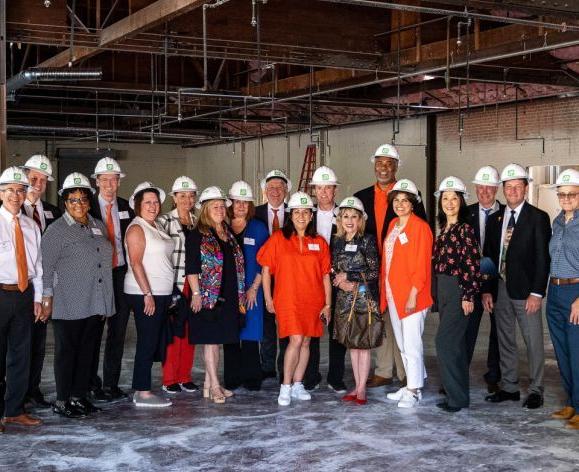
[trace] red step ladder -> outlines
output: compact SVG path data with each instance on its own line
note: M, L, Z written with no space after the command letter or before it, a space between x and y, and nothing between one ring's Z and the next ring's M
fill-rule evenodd
M313 176L316 166L316 144L309 144L306 149L305 155L300 177L298 190L308 193L310 196L314 196L314 191L313 187L309 184Z

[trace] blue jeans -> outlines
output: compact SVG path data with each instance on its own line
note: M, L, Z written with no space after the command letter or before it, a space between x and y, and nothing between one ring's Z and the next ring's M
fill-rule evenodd
M579 325L570 324L571 305L579 295L579 284L557 286L550 283L547 302L547 317L548 325L558 364L563 385L568 397L567 405L572 407L579 411Z

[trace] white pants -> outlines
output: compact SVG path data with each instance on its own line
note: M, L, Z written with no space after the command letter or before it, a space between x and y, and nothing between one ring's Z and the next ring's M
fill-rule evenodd
M421 389L424 385L424 379L427 377L424 362L422 335L423 333L425 319L428 309L423 310L415 313L402 319L399 318L393 300L388 300L388 306L392 325L396 341L400 350L406 373L407 383L407 388L412 389Z

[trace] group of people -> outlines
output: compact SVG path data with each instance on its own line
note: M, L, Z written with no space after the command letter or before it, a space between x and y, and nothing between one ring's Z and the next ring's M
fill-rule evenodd
M477 202L469 206L465 183L453 175L442 179L437 193L437 231L433 232L427 220L421 194L412 180L396 178L401 156L394 145L384 144L371 157L377 182L337 203L338 176L327 166L318 167L311 181L316 203L307 192L293 192L291 180L280 170L271 170L260 184L268 203L257 206L250 184L237 180L226 193L215 185L200 191L190 177L177 177L171 190L172 211L160 214L166 193L149 181L138 184L128 201L117 196L123 173L117 161L109 157L99 160L91 179L77 172L68 175L59 190L64 212L42 200L48 180L53 180L51 163L45 155L34 155L21 167L8 167L0 177L0 375L4 424L37 425L42 421L28 413L29 407L50 407L40 389L47 321L51 318L54 334L55 414L77 419L100 411L96 404L128 398L119 383L128 318L133 312L137 337L132 382L135 407L170 407L172 394L198 391L191 376L196 345L202 345L204 367L203 396L214 403L225 403L239 387L257 391L268 377L280 379L279 406L311 399L311 393L320 383L320 340L326 324L329 334L328 387L342 395L342 401L366 405L367 389L391 384L396 374L401 384L386 397L404 409L419 405L426 377L422 337L428 311L439 311L440 321L435 343L445 400L436 405L451 414L469 406L469 370L483 312L488 312L491 322L486 375L489 403L520 400L516 323L526 344L529 367L529 392L522 406L531 409L542 407L544 359L542 305L548 286L547 319L568 403L552 415L579 430L579 172L569 168L560 174L555 186L561 209L551 228L548 215L525 200L531 179L523 167L511 163L500 173L490 165L479 169L474 178ZM164 396L153 392L151 370L154 362L162 361ZM344 382L346 350L350 351L355 386L348 391ZM105 324L107 326L101 379L99 361ZM223 382L218 370L221 345L223 349ZM501 185L507 205L495 198ZM375 373L370 377L373 349L376 355Z

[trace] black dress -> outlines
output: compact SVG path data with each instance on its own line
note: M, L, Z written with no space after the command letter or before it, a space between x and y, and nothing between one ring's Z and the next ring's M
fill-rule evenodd
M219 297L225 300L212 310L203 308L197 313L193 313L190 329L190 344L226 344L239 342L240 320L237 286L237 275L233 250L230 244L221 240L212 229L214 236L218 242L223 256L223 267L220 293ZM201 257L200 253L201 233L196 229L187 234L186 245L186 274L201 274Z

